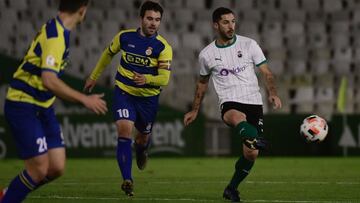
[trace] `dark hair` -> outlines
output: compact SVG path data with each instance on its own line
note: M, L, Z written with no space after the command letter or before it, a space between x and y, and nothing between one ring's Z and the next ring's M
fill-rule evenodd
M160 12L162 18L163 13L163 9L159 3L151 1L147 1L145 2L141 5L140 12L140 16L143 18L145 16L145 12L149 10L154 10L152 11Z
M220 8L215 9L212 15L212 17L213 23L218 22L220 19L221 21L221 16L226 14L230 14L230 13L234 14L234 13L231 9L223 7L218 7Z
M89 2L89 0L60 0L59 7L59 9L57 10L64 12L74 13L80 8L83 6L87 6Z

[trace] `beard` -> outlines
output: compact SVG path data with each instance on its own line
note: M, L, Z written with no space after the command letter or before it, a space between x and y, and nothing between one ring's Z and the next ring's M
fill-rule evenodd
M226 32L220 31L219 33L221 38L227 41L228 40L234 39L233 38L235 33L233 32L235 31L230 31Z
M151 27L143 27L142 30L143 28L143 33L148 37L153 35L159 30L153 27L149 28Z

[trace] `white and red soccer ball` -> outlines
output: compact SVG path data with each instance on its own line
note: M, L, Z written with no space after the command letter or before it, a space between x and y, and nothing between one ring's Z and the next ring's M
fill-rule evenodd
M313 115L309 116L304 119L302 124L300 128L300 134L305 137L306 141L311 142L319 142L323 141L326 137L328 133L328 126L326 120L317 115Z

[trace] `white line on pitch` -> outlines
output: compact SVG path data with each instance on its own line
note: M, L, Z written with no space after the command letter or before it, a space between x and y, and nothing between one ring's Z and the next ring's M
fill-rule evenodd
M360 183L360 182L343 182L345 181L339 182L319 181L247 181L244 183L249 184L290 184L311 185L320 185L329 184L348 185L359 185ZM228 183L228 181L148 181L144 184L148 183L155 184L195 184L193 183L200 184L213 184L224 183ZM116 184L120 184L117 182L110 183L108 182L71 182L61 181L63 182L59 182L56 184L71 185L77 185L81 184L94 185L101 185Z
M203 202L223 202L223 200L205 199L183 198L128 198L106 197L78 197L72 196L74 197L68 196L32 196L29 198L34 199L49 199L76 200L94 200L101 201L118 200L122 200L143 201L145 202L150 201L182 201L186 202L190 201ZM278 203L340 203L342 202L351 203L351 201L345 200L325 201L327 200L313 200L309 201L305 200L273 200L270 199L266 200L241 200L244 202L257 202Z

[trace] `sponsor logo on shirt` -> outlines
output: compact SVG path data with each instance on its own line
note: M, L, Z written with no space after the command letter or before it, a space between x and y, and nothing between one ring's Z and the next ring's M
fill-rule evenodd
M242 67L237 67L230 69L228 69L224 68L220 70L219 74L222 76L229 76L227 75L232 74L236 75L239 74L239 73L244 71L246 67L244 66Z
M146 57L141 56L132 54L130 53L126 53L125 57L127 62L131 64L143 66L149 66L150 64L150 59Z

